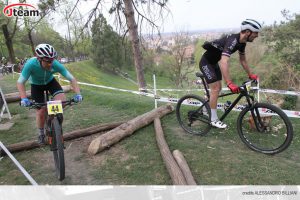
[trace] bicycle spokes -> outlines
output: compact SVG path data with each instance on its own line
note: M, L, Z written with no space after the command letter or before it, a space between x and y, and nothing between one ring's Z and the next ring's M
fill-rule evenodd
M238 119L238 128L239 134L243 142L250 148L256 151L268 154L273 154L278 153L282 151L288 147L291 142L293 135L293 131L292 126L287 116L278 108L272 105L263 103L258 103L252 108L247 108L242 111Z
M209 131L210 127L210 110L209 106L207 102L201 98L195 95L189 95L185 96L179 100L176 109L176 113L179 123L184 130L190 133L194 134L203 135L207 133Z

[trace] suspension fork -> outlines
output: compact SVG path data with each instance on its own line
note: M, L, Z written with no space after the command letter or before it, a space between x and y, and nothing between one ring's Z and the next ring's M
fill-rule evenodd
M257 130L258 131L260 132L264 131L264 125L258 109L256 106L254 109L254 106L256 103L253 96L247 95L246 97L248 105L249 105L250 109L251 116L254 122L255 126Z

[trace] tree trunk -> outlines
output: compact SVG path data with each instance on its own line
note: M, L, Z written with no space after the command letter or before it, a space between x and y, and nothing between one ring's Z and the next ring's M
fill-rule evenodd
M33 56L34 54L35 56L35 50L34 43L32 37L32 28L31 30L29 26L29 22L28 18L24 18L24 25L27 31L27 33L30 44Z
M128 30L129 28L129 33L131 38L135 65L138 83L139 85L139 89L143 91L146 90L146 82L144 77L144 73L142 63L142 56L140 48L140 44L139 40L138 29L136 22L135 22L133 5L132 4L132 0L124 0L125 7L125 11L124 14L126 19Z
M190 169L182 153L178 150L174 150L173 153L173 155L183 174L188 185L197 185L196 182L193 177Z
M63 137L65 141L71 140L76 138L88 136L94 134L105 131L110 130L122 124L124 122L116 122L118 123L104 124L98 125L91 127L79 130L78 130L63 134ZM37 148L45 145L39 145L37 141L24 141L26 142L22 142L13 144L7 146L7 149L12 153ZM5 153L0 150L0 155L4 155Z
M157 117L154 121L155 130L156 134L156 138L159 149L164 162L169 173L171 177L172 181L174 185L186 185L187 183L182 172L174 158L165 140L163 132L161 125L160 119L158 118Z
M33 32L30 30L28 30L28 37L30 42L31 48L33 55L35 55L35 49L34 44L31 33Z
M10 37L8 29L7 24L3 24L2 27L3 34L5 38L5 42L8 50L9 55L9 59L11 63L15 63L16 62L15 58L15 54L14 52L12 38Z
M104 134L93 140L89 146L88 151L89 154L94 155L109 147L118 142L124 138L131 135L137 130L147 125L152 122L155 118L164 116L165 115L173 111L173 107L170 105L165 105L137 117L129 121L110 131Z

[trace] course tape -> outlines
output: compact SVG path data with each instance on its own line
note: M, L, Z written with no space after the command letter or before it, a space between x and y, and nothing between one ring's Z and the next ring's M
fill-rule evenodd
M260 93L261 92L269 93L280 94L289 95L300 96L300 91L290 91L282 90L264 89L256 87L252 87L252 89L258 89ZM155 89L158 91L182 91L186 92L193 91L203 91L206 89ZM101 88L112 89L112 87L101 86ZM128 91L135 92L137 91L126 90L121 89L118 91L125 91L130 92ZM230 89L228 88L222 88L222 91L227 91ZM153 89L146 89L149 91L153 91ZM63 79L59 79L62 81L68 81ZM21 73L15 72L13 73L18 74L20 74ZM84 83L82 82L83 85L89 83ZM92 84L90 85L96 86L96 85ZM55 75L53 76L57 76L59 75ZM117 89L119 88L115 88L113 89Z
M179 99L170 97L163 97L155 96L154 94L137 91L123 89L106 86L93 84L81 82L78 82L78 84L83 85L100 88L113 90L118 91L127 92L139 95L141 95L154 98L158 101L162 102L173 103L177 103ZM300 111L297 111L283 110L287 115L288 117L299 118L300 118ZM196 106L200 106L199 102L188 101L184 101L186 102L182 102L186 105ZM232 109L235 111L240 111L246 106L242 105L237 105ZM225 105L223 104L225 103L218 103L217 108L217 109L224 110ZM69 82L68 80L60 79L60 81ZM261 110L263 111L260 112L267 113L269 112L267 111Z
M282 110L288 117L299 118L300 118L300 111L294 111L286 110ZM170 98L163 97L159 98L155 98L159 101L162 102L175 103L175 104L177 103L179 99L175 98ZM187 100L183 102L184 105L197 106L201 106L202 104L200 102L190 101ZM244 109L245 107L245 105L237 105L231 110L236 111L240 111ZM217 105L217 109L222 110L224 111L227 106L223 103L218 103ZM265 114L274 115L276 115L269 110L261 109L260 109L260 112Z

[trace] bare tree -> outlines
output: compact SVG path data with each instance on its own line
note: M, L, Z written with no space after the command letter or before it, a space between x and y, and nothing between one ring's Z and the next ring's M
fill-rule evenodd
M157 0L159 1L151 0L138 1L128 0L123 0L124 6L123 12L126 20L126 23L129 34L132 41L132 45L134 57L134 60L139 88L140 90L145 91L146 89L146 82L144 76L144 71L142 63L143 59L140 47L141 46L139 34L139 24L141 29L141 25L144 19L149 23L152 28L158 28L158 26L154 23L153 18L151 20L149 13L151 13L151 9L155 9L154 7L158 5L161 8L166 8L167 0ZM118 0L117 5L122 5L122 1ZM118 6L118 14L122 7ZM137 13L137 23L135 17L134 13ZM147 10L145 12L145 7L143 7L143 4L146 5ZM146 14L148 14L149 17L146 17ZM140 6L140 10L138 6Z
M181 32L176 33L173 43L174 43L170 50L170 57L164 61L164 64L168 69L171 74L171 80L175 82L176 87L183 87L183 85L184 81L188 83L188 74L194 72L193 57L193 48L194 48L189 38L189 36L187 32L185 32L181 31Z
M129 33L132 43L132 47L134 56L134 60L137 78L138 84L140 90L146 90L146 82L144 76L143 61L143 57L141 51L141 36L142 24L148 24L153 34L155 29L159 34L159 28L156 24L157 20L163 21L163 13L165 10L167 15L169 12L167 5L168 0L144 0L140 1L136 0L113 0L110 6L109 13L114 14L115 18L115 23L118 30L123 32L124 37ZM96 7L92 11L84 28L85 28L91 19L94 14L95 17L99 6L102 2L101 0L98 0Z
M142 63L143 57L141 51L141 31L144 23L149 25L153 34L155 29L159 34L159 27L156 23L159 21L163 21L163 15L165 10L167 15L169 12L167 5L168 0L113 0L110 5L109 12L110 14L114 14L116 20L115 21L118 30L124 34L124 39L128 32L132 41L132 47L134 56L134 60L138 83L140 90L146 90L146 82L144 76L144 71ZM87 28L93 16L97 17L97 12L102 10L105 6L103 0L98 0L95 7L91 10L87 20L85 24L81 30L81 32L78 36L80 37L83 33L85 28ZM77 7L80 0L77 0L70 12L69 17ZM58 0L53 0L49 2L58 2ZM43 2L47 2L47 0L39 0ZM77 39L75 43L77 43Z

